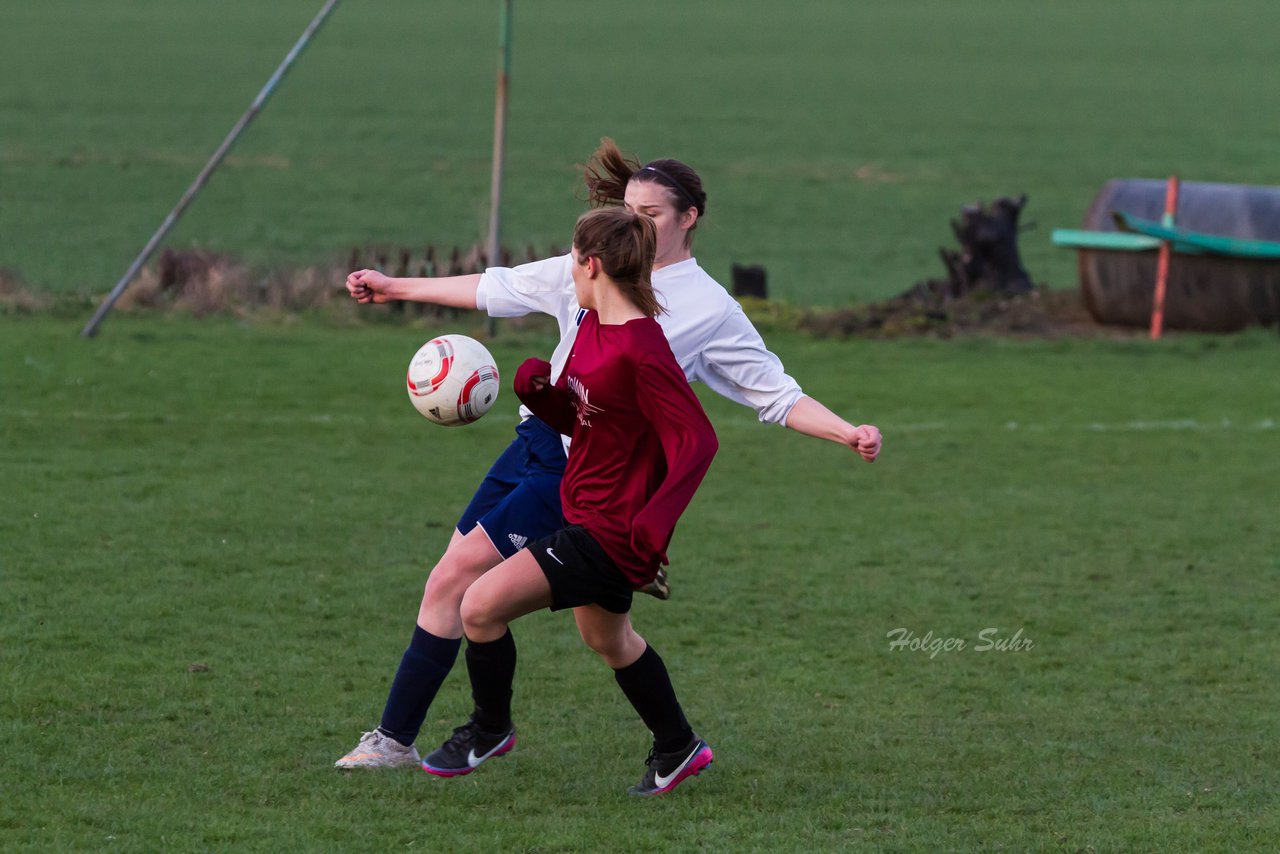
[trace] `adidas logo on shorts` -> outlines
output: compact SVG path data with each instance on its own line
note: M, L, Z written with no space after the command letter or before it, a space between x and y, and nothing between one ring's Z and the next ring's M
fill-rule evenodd
M516 549L520 549L524 547L528 541L526 536L514 533L509 533L508 538Z

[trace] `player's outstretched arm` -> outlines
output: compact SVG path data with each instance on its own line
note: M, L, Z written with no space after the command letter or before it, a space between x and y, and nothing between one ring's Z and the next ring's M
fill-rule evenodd
M448 277L418 278L402 278L390 277L376 270L363 269L349 273L345 284L350 296L358 302L364 304L372 303L379 304L396 300L419 302L464 309L477 309L477 292L481 275L476 274Z
M695 376L719 394L754 409L762 421L783 424L799 433L836 442L852 449L868 462L874 462L881 449L881 432L872 425L853 425L838 416L814 398L804 395L795 380L788 376L780 359L768 349L760 335L739 307L735 305L702 348Z
M785 423L787 427L803 434L836 442L847 446L868 462L874 462L881 450L882 438L879 429L872 425L853 425L838 416L814 398L805 396L799 398L788 413Z

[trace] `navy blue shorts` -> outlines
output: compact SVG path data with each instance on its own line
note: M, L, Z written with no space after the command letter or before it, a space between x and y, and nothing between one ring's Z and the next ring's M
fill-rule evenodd
M530 416L516 428L516 437L490 469L457 524L458 531L465 535L478 525L483 529L496 549L504 559L511 557L529 542L543 538L564 526L560 501L560 486L566 462L566 455L560 434L538 419Z

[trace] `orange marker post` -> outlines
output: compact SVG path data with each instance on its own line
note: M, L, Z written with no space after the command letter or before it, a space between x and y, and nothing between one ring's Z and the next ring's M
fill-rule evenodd
M1162 241L1159 251L1157 273L1150 329L1150 339L1158 340L1162 333L1166 286L1172 248L1170 241ZM1176 175L1168 178L1164 212L1161 223L1168 228L1174 225L1178 197L1179 181Z

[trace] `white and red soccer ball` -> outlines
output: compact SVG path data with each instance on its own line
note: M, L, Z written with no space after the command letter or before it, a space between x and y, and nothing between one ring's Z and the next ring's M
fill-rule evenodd
M481 343L469 337L457 334L447 334L433 339L422 346L413 357L407 371L407 392L415 408L430 421L446 426L458 426L476 421L491 408L498 397L500 382L495 360Z

